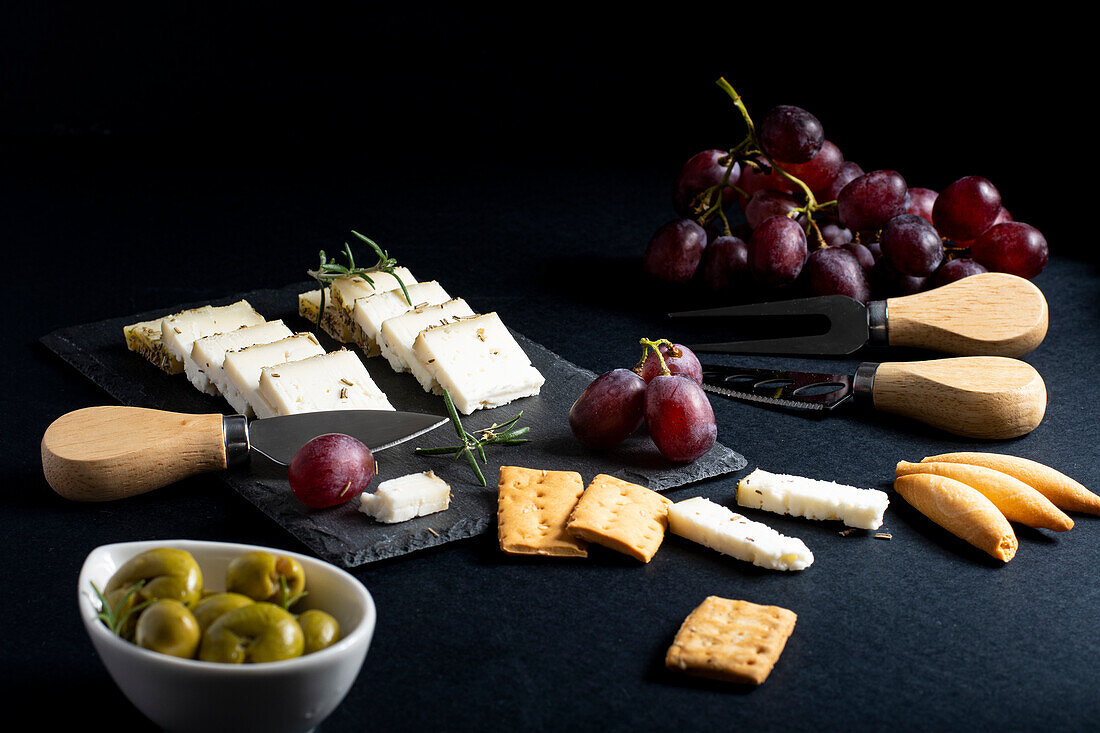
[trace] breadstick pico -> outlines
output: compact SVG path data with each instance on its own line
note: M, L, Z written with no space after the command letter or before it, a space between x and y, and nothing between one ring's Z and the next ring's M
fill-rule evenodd
M893 487L905 500L927 517L953 534L1000 560L1007 562L1014 558L1018 545L1017 539L1008 521L999 509L981 493L958 480L939 475L918 473L897 477Z
M850 527L872 530L880 528L890 499L885 492L796 476L770 473L758 468L738 483L737 502L741 506L818 520L839 520Z

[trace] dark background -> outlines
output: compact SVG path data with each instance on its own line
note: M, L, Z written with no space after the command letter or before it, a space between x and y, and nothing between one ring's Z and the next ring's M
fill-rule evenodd
M351 227L372 235L415 273L432 273L479 310L499 309L511 327L597 373L634 360L639 335L661 335L659 315L681 296L644 285L639 257L652 230L672 216L669 194L678 168L696 150L738 142L741 120L713 80L726 75L757 117L774 104L799 104L818 114L830 139L867 170L895 167L914 186L941 188L962 175L983 174L999 187L1010 212L1045 232L1055 259L1037 281L1052 303L1051 335L1030 360L1044 375L1051 395L1047 418L1034 434L998 447L1053 464L1096 488L1096 391L1086 368L1100 355L1095 262L1086 174L1095 155L1085 87L1094 66L1082 23L1042 10L983 9L963 19L959 8L927 6L849 12L817 6L610 12L593 7L482 10L274 3L126 7L42 1L0 16L0 216L7 259L5 329L15 345L12 388L0 393L7 491L2 530L9 548L2 616L20 624L3 649L3 695L55 717L60 689L83 715L101 715L115 729L142 730L146 724L107 678L75 616L72 587L86 552L104 542L178 537L238 541L302 550L291 537L213 478L196 479L113 505L73 506L52 495L41 478L37 444L47 424L62 412L106 401L102 393L34 343L56 328L302 280L318 249L338 250ZM1100 647L1092 569L1100 558L1097 526L1084 517L1068 536L1021 532L1021 555L1002 569L897 502L890 510L891 542L835 537L836 527L768 517L777 530L806 538L819 560L797 577L759 572L672 539L645 569L603 552L587 563L529 563L502 557L490 536L360 570L381 609L375 644L353 693L321 730L500 727L550 729L565 717L579 728L627 729L723 726L801 728L1088 727L1100 712L1093 661ZM724 401L715 404L722 439L756 465L887 489L894 460L982 446L902 423L847 414L814 422ZM681 619L709 592L792 607L800 625L772 679L753 694L696 684L662 672L660 659ZM672 494L728 496L734 482L727 480Z

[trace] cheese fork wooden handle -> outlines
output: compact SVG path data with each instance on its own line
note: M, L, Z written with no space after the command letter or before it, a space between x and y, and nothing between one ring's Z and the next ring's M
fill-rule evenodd
M220 414L185 414L125 406L104 406L80 409L57 418L46 430L41 443L42 466L47 482L60 496L77 501L107 501L144 493L196 474L225 469L227 465L226 419Z
M959 355L1022 356L1034 350L1042 341L1048 328L1048 306L1042 292L1028 280L1006 273L983 273L961 279L945 286L912 295L886 299L886 338L889 345L929 349Z
M959 357L924 361L862 364L857 371L854 384L857 400L870 400L875 409L911 418L964 437L1001 440L1025 435L1039 425L1045 413L1047 399L1045 385L1039 373L1027 363L1006 357Z

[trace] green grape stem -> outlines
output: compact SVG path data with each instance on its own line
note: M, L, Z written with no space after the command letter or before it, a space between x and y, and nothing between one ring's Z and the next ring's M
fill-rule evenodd
M663 376L670 376L671 373L663 354L660 351L660 346L666 346L669 356L673 358L679 358L683 353L673 345L669 340L665 339L652 340L644 337L639 342L643 347L643 351L642 358L635 367L634 371L640 375L643 369L643 366L650 351L657 357L659 364L659 374Z

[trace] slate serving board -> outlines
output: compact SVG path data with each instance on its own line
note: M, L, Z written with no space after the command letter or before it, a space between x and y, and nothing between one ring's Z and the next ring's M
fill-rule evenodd
M747 464L741 455L718 443L704 456L685 467L663 459L645 434L637 434L613 450L595 455L584 450L571 435L567 418L570 405L596 374L579 367L513 331L532 362L547 379L540 395L461 418L470 432L507 420L523 410L519 425L531 426L531 442L520 446L489 448L483 472L490 486L481 487L468 465L445 456L415 456L414 448L454 445L457 436L449 423L419 437L376 454L381 479L432 469L452 486L452 502L447 511L392 525L379 524L358 511L358 500L325 511L307 508L293 497L286 479L286 468L255 455L250 466L222 473L223 480L325 560L347 568L478 535L491 529L495 519L497 495L495 480L500 464L580 472L586 482L599 473L607 473L661 491L739 470ZM280 318L294 331L313 330L328 351L341 346L297 314L297 294L311 288L307 282L281 288L257 290L212 301L174 305L161 310L60 329L41 338L42 343L122 404L188 413L232 412L225 400L197 392L182 375L169 376L125 348L122 326L210 303L218 306L246 298L268 321ZM383 358L363 359L372 377L398 410L446 415L441 397L424 392L411 374L396 374Z

